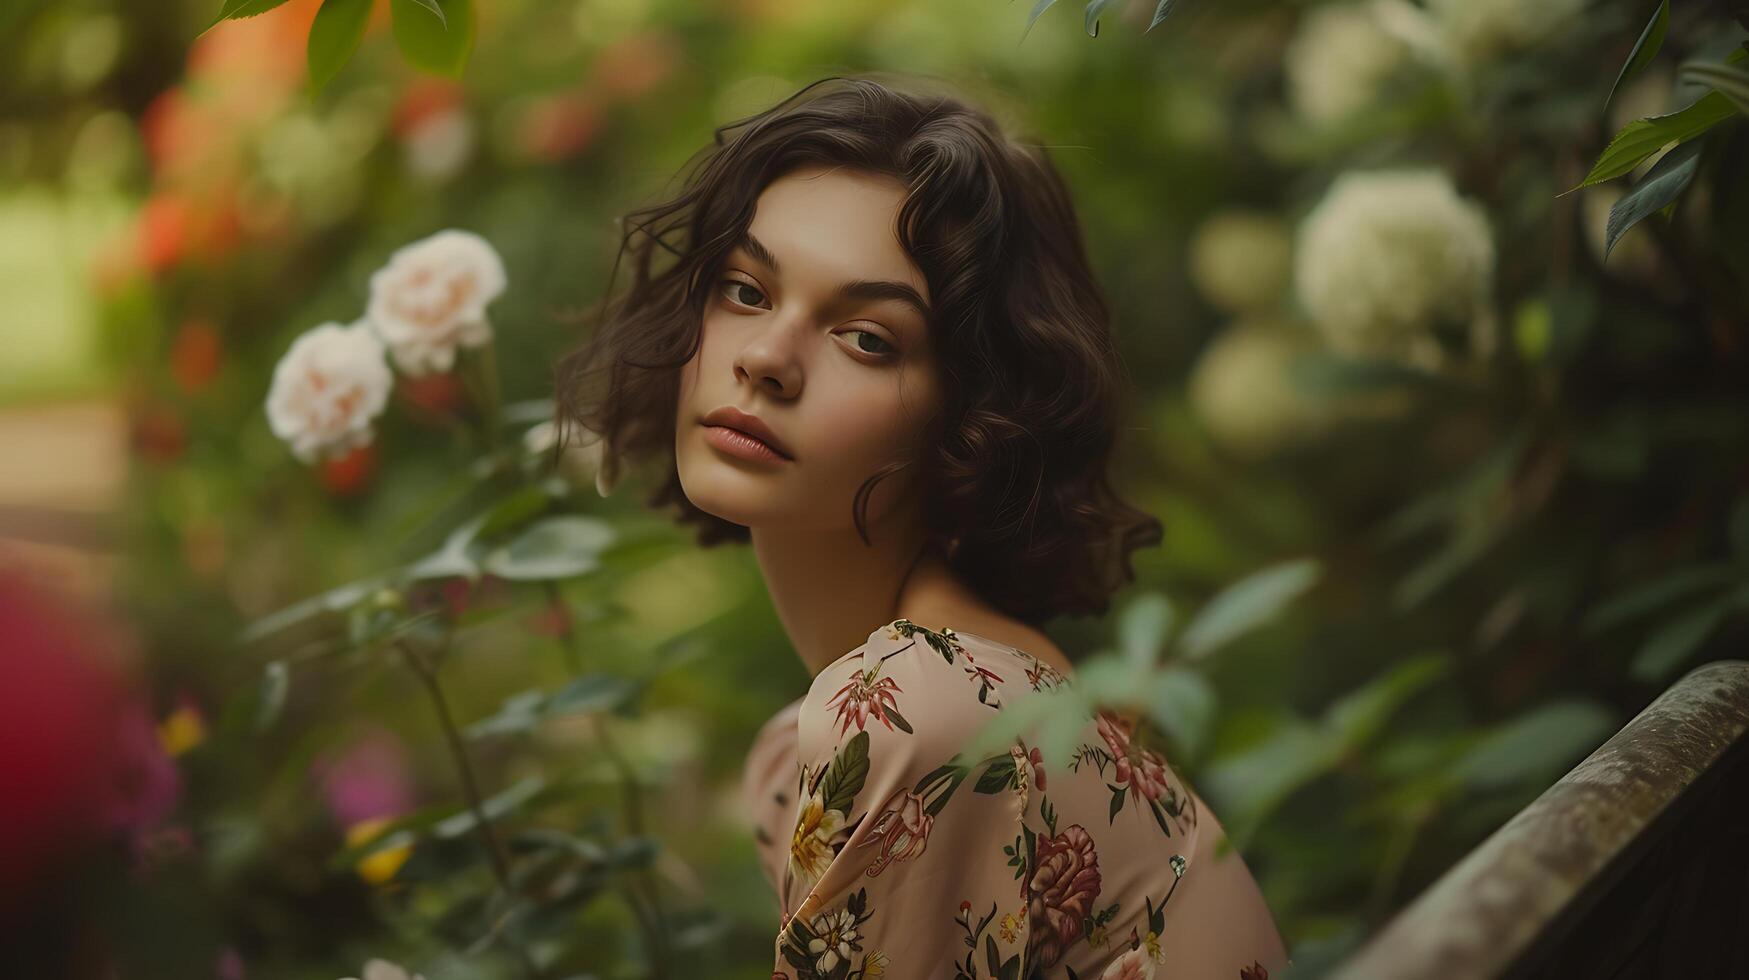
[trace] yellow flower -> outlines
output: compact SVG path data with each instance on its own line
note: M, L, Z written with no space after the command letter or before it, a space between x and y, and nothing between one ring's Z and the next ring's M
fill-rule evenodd
M1163 962L1163 955L1160 949L1158 935L1152 931L1149 931L1144 940L1144 944L1150 958L1157 963Z
M889 961L888 957L883 952L873 951L868 954L863 963L863 977L868 978L885 976L885 971Z
M790 857L792 870L798 872L798 876L816 879L822 875L832 859L831 838L845 825L845 815L838 810L826 810L819 796L811 796L803 804L793 835Z
M1100 924L1092 929L1088 935L1088 943L1090 947L1097 948L1104 946L1108 938L1106 925Z
M408 844L376 851L360 860L355 867L361 877L372 884L381 884L392 879L411 854L412 846ZM375 838L380 829L396 818L385 815L359 821L346 828L345 839L347 846L356 846Z
M186 705L174 711L157 726L157 733L161 746L168 755L177 756L197 746L204 740L206 729L200 714L191 707Z
M1015 942L1021 931L1025 929L1026 921L1024 914L1005 913L1000 924L1000 931L1004 942L1011 943Z

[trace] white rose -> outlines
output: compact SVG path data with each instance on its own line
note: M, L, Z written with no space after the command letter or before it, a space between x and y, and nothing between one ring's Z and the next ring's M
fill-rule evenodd
M483 237L468 231L449 229L397 249L386 266L371 275L367 315L402 371L414 376L451 370L458 346L475 347L489 343L493 335L484 307L505 290L507 279L501 257Z
M1283 54L1288 97L1296 112L1311 122L1321 124L1337 121L1374 104L1388 79L1407 62L1408 46L1382 27L1372 7L1359 2L1314 7L1305 15Z
M1214 306L1228 312L1252 312L1274 308L1286 290L1290 272L1292 243L1283 221L1268 213L1234 210L1214 214L1199 226L1190 243L1190 271L1198 288Z
M373 958L365 963L362 980L424 980L421 974L411 974L404 968L391 962L377 958ZM342 980L356 980L356 978L342 978Z
M308 464L325 455L339 455L369 442L373 436L372 420L384 410L394 377L384 358L383 346L363 322L348 327L331 321L312 329L297 338L275 368L265 407L273 434L289 443L295 456Z
M1434 170L1372 170L1341 174L1301 224L1296 244L1295 287L1300 300L1331 349L1346 356L1396 360L1430 368L1440 367L1449 357L1433 331L1451 326L1466 331L1459 346L1478 356L1493 349L1495 325L1490 305L1495 252L1487 217L1480 207L1459 197L1446 175Z

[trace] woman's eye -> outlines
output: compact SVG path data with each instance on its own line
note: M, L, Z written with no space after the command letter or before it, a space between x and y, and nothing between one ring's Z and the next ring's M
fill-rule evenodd
M864 346L865 341L853 341L859 350L865 353L886 356L897 352L895 348L878 335L870 331L862 330L853 330L847 332L871 339L880 346L880 349L870 349Z
M727 279L722 282L722 287L737 302L752 306L757 306L757 302L748 302L739 296L733 295L736 289L748 291L763 299L763 293L750 284L737 279Z

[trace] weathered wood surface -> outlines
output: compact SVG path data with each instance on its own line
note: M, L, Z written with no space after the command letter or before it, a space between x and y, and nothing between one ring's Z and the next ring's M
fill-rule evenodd
M1749 977L1749 661L1719 661L1696 668L1668 689L1610 739L1459 862L1330 975L1341 980L1481 980L1485 978Z

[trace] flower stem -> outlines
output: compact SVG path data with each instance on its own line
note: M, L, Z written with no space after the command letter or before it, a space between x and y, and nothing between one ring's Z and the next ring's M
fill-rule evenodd
M626 897L644 935L652 961L652 977L666 977L665 917L658 892L647 869L640 869L626 885ZM633 836L643 836L644 826L641 796L636 772L615 741L607 720L598 712L589 714L592 729L621 784L622 821L625 832ZM561 608L558 636L567 656L567 664L573 672L581 671L582 661L577 635L557 583L548 580L546 587L549 600Z
M431 699L463 784L464 791L482 841L488 854L495 878L507 898L512 893L507 856L484 809L475 774L463 741L440 685L434 668L403 642L397 641L394 646L425 687Z

